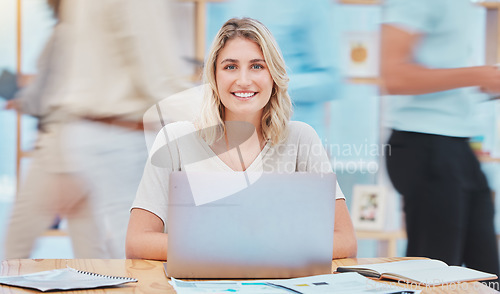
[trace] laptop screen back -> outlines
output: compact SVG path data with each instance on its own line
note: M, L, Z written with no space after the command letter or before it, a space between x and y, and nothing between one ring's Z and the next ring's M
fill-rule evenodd
M331 273L331 266L333 243L335 191L336 179L335 174L323 174L303 173L285 174L265 173L261 174L202 172L174 172L170 178L168 217L168 250L167 275L178 278L284 278ZM220 194L228 191L228 186L231 193L221 199ZM215 199L212 203L205 199Z

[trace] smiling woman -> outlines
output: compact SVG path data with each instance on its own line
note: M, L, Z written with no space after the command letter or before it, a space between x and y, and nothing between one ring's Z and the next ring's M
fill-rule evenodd
M246 121L256 126L260 126L260 121L264 107L269 102L274 83L259 46L254 42L241 37L229 41L226 45L220 52L216 62L216 71L217 89L222 103L225 107L225 121Z
M126 245L128 258L141 258L166 260L168 248L167 215L169 183L169 176L173 171L246 172L293 173L297 172L332 173L330 162L318 136L312 127L304 123L290 121L292 108L288 90L288 78L285 68L285 62L275 41L268 29L261 23L252 18L229 19L222 27L211 46L204 71L204 79L208 86L205 92L201 116L196 122L180 122L167 125L159 134L152 148L152 155L146 164L144 173L131 214ZM345 202L345 198L338 184L332 183L335 187L335 209L334 238L332 252L333 258L352 257L356 255L357 247L353 228ZM314 190L303 198L315 197Z
M211 90L206 92L200 122L201 136L210 144L214 143L217 137L223 133L222 127L225 120L230 120L225 116L227 110L223 100L226 96L225 94L240 92L239 96L244 97L253 91L260 97L252 100L266 100L259 115L255 116L251 120L248 116L237 118L249 122L256 126L257 131L274 144L281 142L287 136L287 126L292 113L292 104L288 92L288 83L289 79L286 72L286 66L278 45L269 30L261 23L255 20L247 18L239 19L233 18L224 24L215 38L206 61L204 76L204 81L210 86ZM234 83L227 89L223 88L219 83ZM219 124L219 129L207 128ZM261 89L254 89L261 86Z

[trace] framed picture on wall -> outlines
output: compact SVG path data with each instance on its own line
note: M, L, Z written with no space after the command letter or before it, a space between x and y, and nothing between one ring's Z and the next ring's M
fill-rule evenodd
M353 189L353 198L351 210L353 224L356 230L360 230L375 231L384 229L385 220L386 200L387 192L384 186L364 185L355 185Z
M346 76L353 78L371 78L378 77L379 71L380 45L378 32L359 32L351 31L344 34L342 45L342 59L344 62L343 66Z

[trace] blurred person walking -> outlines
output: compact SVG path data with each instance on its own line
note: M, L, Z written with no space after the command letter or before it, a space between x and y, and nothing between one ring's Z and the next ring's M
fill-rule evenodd
M404 95L391 97L388 106L388 125L393 129L386 155L388 173L394 186L404 199L404 208L408 240L407 255L440 259L451 265L464 265L479 270L499 274L499 257L493 221L494 207L490 190L477 158L469 146L468 138L477 134L478 129L473 118L476 104L486 97L478 92L478 87L489 92L500 92L500 72L494 66L481 66L469 67L470 56L473 39L471 23L473 8L470 0L386 0L383 7L382 46L382 66L381 71L385 89L391 95Z
M36 240L50 225L57 214L68 219L68 228L76 258L125 258L125 238L130 210L147 156L142 120L144 112L154 103L179 91L180 87L176 77L179 66L169 1L159 0L138 1L132 0L61 0L52 2L59 19L39 61L39 71L34 83L20 93L10 106L38 117L41 129L31 164L14 205L6 237L5 258L28 258Z

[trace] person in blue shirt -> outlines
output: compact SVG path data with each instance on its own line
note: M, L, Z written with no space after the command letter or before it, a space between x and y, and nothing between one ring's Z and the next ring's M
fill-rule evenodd
M294 107L293 120L302 121L312 126L323 140L327 139L326 129L328 108L326 102L338 97L340 84L340 73L337 67L332 34L331 13L332 6L329 0L311 0L307 1L299 0L276 1L258 0L235 0L227 3L226 11L228 15L225 19L232 17L252 17L266 24L275 37L281 49L288 68L290 81L289 90Z
M408 242L407 255L428 257L442 260L451 265L462 265L499 275L499 257L493 221L494 209L490 190L477 158L470 147L468 138L477 134L478 128L473 119L475 105L486 98L478 90L479 86L484 92L500 92L500 72L493 66L469 66L472 41L472 29L470 25L473 8L470 0L386 0L383 7L381 74L385 90L390 95L402 95L390 97L387 118L388 126L393 129L386 152L387 169L393 185L403 197Z

